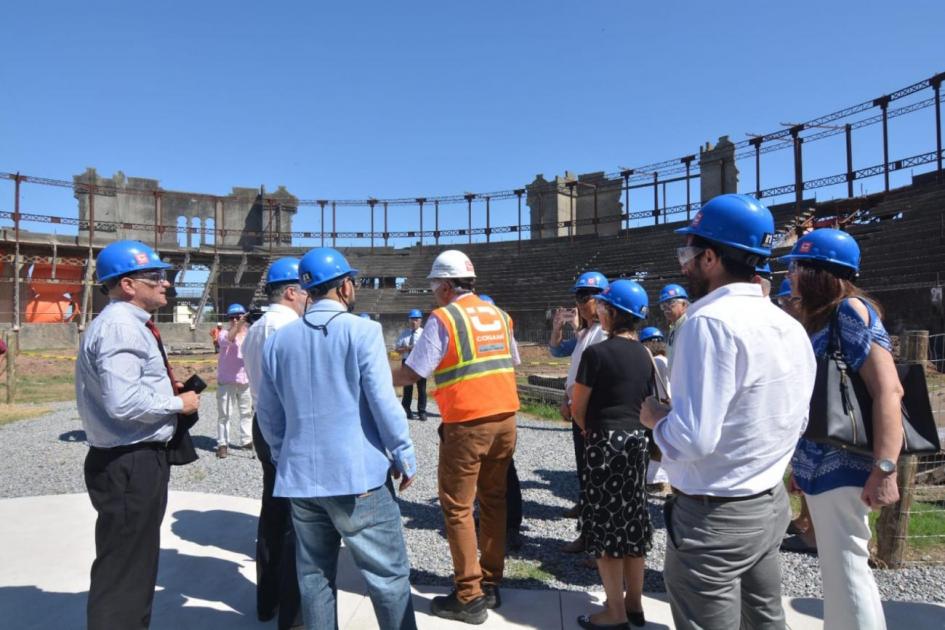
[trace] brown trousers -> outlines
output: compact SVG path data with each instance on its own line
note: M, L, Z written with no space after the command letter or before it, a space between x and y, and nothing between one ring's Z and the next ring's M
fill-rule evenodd
M501 581L504 567L506 536L506 485L507 469L515 451L516 439L515 413L510 413L479 420L442 424L438 471L439 498L444 517L447 537L453 561L457 595L460 602L465 603L482 596L482 583L497 585ZM473 515L473 503L478 496L480 509L478 546ZM481 545L481 560L478 552Z

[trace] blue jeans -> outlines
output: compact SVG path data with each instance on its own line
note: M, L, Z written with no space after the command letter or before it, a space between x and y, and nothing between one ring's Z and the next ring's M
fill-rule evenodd
M416 624L409 583L409 563L402 531L400 511L389 483L364 494L292 500L292 514L297 540L296 556L302 608L306 629L337 629L336 575L340 543L342 539L367 583L368 591L381 630L416 630Z

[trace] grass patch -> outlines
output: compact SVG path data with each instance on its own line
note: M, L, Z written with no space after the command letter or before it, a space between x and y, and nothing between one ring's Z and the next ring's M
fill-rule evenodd
M44 415L50 411L49 407L27 404L0 404L0 426L14 422Z
M45 374L33 375L26 373L17 372L16 397L17 403L37 403L75 400L75 386L74 375L71 371L66 374Z
M552 574L541 568L537 562L530 561L514 558L507 558L505 563L504 574L506 578L525 580L534 580L546 584L551 582L555 578Z
M526 402L521 404L520 413L529 415L548 420L557 420L561 421L561 417L557 406L543 403L534 403Z
M934 549L945 553L945 507L941 504L916 501L912 503L907 534L907 543L910 550L918 552L927 552ZM879 511L870 511L869 516L869 523L875 540L876 536L875 525L880 513Z

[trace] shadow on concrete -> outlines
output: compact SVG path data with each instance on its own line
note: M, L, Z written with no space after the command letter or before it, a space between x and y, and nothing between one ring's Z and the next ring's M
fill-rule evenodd
M217 449L217 439L203 435L191 435L195 449L215 453Z
M87 439L86 432L80 429L64 432L58 436L59 441L74 443L84 443Z
M68 593L44 591L34 586L11 586L9 587L0 587L0 616L5 627L21 630L45 630L49 628L85 628L85 612L87 593Z
M177 510L172 515L171 531L180 538L199 545L216 547L253 558L255 554L255 542L258 525L258 517L240 512L221 510L198 511L194 510Z
M883 601L884 614L888 628L904 628L906 623L913 628L945 628L945 608L939 605L921 602ZM802 614L822 620L824 616L824 600L809 598L797 598L790 601L790 607Z

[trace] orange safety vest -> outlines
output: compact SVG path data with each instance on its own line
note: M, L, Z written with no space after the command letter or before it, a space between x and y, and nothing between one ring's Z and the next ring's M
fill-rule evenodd
M505 413L513 413L520 408L511 351L513 335L512 321L504 311L470 293L444 307L434 310L431 314L449 334L446 353L433 374L436 385L434 394L444 423L463 422Z

